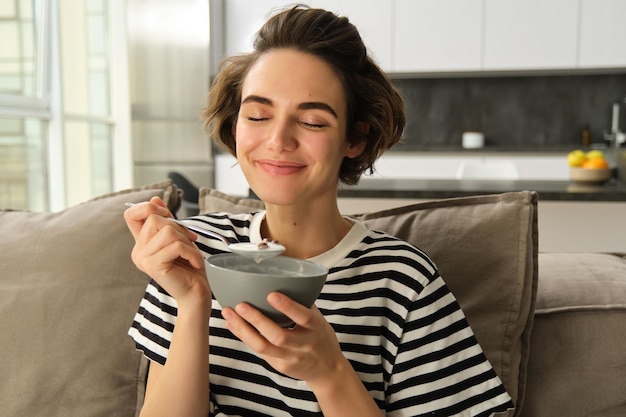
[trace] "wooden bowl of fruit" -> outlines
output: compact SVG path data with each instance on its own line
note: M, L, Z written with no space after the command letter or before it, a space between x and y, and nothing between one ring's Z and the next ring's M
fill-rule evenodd
M611 179L611 170L601 150L592 150L585 153L580 150L576 150L568 153L568 163L570 166L570 180L578 184L589 185L603 185Z

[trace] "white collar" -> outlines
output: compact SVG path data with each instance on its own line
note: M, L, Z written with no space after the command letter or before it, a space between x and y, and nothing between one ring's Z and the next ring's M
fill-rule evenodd
M329 250L321 254L308 259L309 260L330 268L338 263L348 255L363 239L369 232L369 231L361 222L350 220L353 224L350 230L338 244ZM266 215L266 211L261 211L252 218L250 225L250 242L257 243L262 241L261 230L261 226Z

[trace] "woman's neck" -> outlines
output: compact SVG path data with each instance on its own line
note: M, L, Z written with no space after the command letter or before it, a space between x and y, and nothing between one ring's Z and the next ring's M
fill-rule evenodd
M345 236L353 224L342 216L336 204L320 207L306 207L267 205L266 217L261 229L261 235L269 239L278 241L286 247L285 255L304 259L319 255L335 247Z

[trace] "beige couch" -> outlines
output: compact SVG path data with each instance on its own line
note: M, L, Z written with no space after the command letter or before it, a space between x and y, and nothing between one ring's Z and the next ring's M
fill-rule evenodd
M591 416L614 417L626 415L626 270L625 257L606 254L537 254L537 194L529 192L443 200L378 212L354 215L370 227L384 230L419 245L431 255L462 305L481 345L518 406L515 415L530 417L555 416ZM0 371L0 416L61 416L66 417L135 416L141 406L148 364L125 335L149 278L136 270L129 257L133 242L122 218L125 202L138 202L160 195L174 212L181 206L180 191L169 181L100 197L58 213L0 212L0 318ZM238 211L259 208L259 201L233 198L213 190L203 189L199 201L201 211Z

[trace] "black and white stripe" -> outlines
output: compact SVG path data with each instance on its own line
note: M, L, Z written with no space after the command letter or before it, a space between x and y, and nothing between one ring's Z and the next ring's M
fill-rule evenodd
M347 254L338 259L327 254L314 259L329 267L329 276L316 305L334 329L343 352L380 408L389 416L488 416L513 406L500 381L482 352L457 303L428 257L416 248L386 234L367 230L358 223L346 238L331 252ZM278 373L227 330L218 304L215 300L210 322L211 416L322 416L315 398L305 383ZM176 302L155 283L151 281L129 333L140 350L151 360L164 364L176 317ZM262 214L222 215L196 216L191 221L202 227L220 232L232 241L249 241L251 233L256 233L251 228ZM223 251L218 240L201 237L197 246L208 255Z

